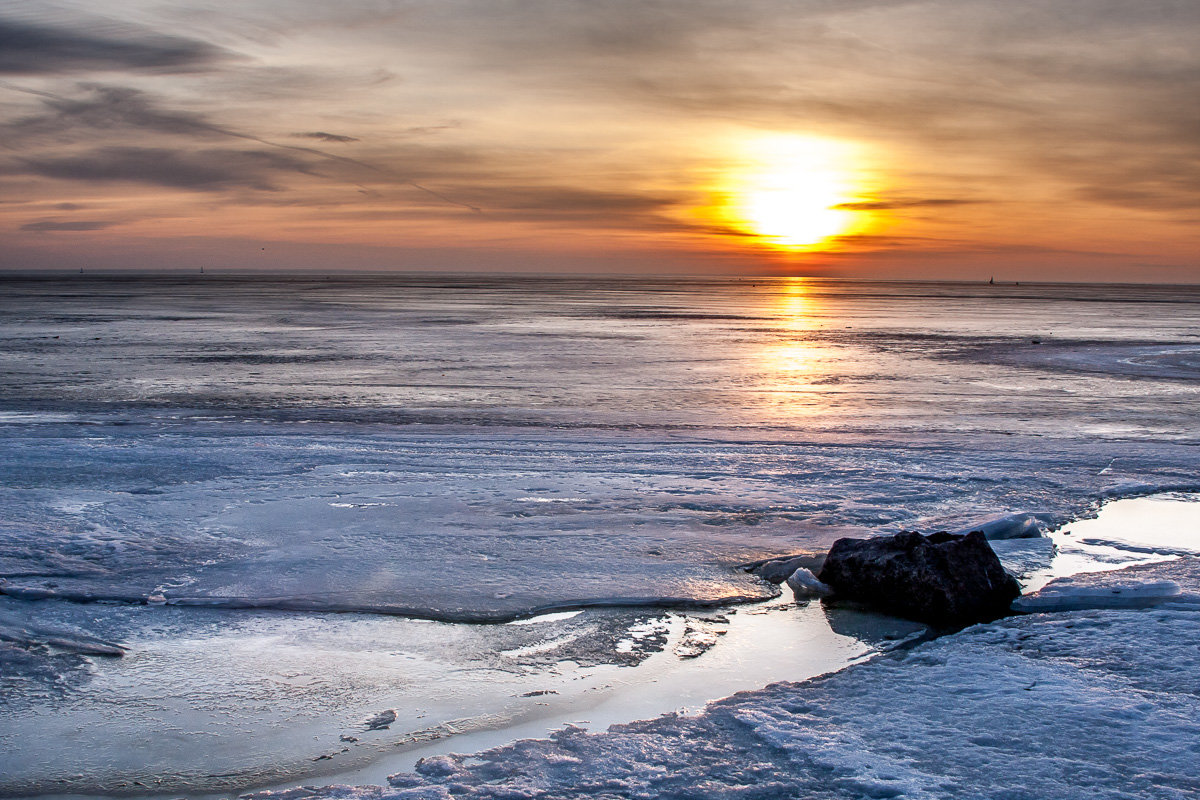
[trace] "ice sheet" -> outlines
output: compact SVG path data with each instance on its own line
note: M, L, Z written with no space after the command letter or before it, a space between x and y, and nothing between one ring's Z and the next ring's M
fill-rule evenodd
M123 659L85 661L70 653L42 654L46 672L12 671L0 647L0 752L5 753L0 795L142 793L196 798L291 781L344 780L379 782L423 756L502 743L520 735L543 736L567 719L599 729L650 713L698 711L709 700L751 685L836 670L922 630L922 626L854 611L797 605L782 598L767 604L704 614L607 609L534 617L515 624L465 625L373 615L315 615L141 606L107 608L50 601L25 605L45 626L96 626L129 650ZM0 598L1 611L19 602Z
M104 676L123 675L129 704L156 692L147 654L215 676L220 655L242 646L224 636L293 635L295 659L314 658L360 637L352 625L330 644L311 632L345 610L447 619L504 620L544 610L609 604L702 605L769 596L773 590L737 568L743 562L823 548L839 535L964 528L993 518L1029 514L1047 529L1092 512L1103 499L1200 487L1200 377L1192 354L1200 340L1200 293L1183 288L997 287L792 281L629 281L421 278L328 280L206 279L3 281L0 317L0 593L16 618L0 653L7 719L52 720ZM261 709L264 729L287 723L278 695L244 694L214 687L210 706L249 720ZM726 639L706 626L681 624L676 644L705 664ZM1013 568L1038 573L1046 540L999 546ZM1138 543L1111 541L1079 557L1127 563ZM131 648L119 662L68 650L88 641ZM525 660L568 646L552 638L511 643ZM354 708L355 720L385 711L373 698ZM237 755L238 738L220 738L214 749ZM416 623L354 616L365 626Z
M1195 763L1200 730L1194 635L1198 611L1093 611L1014 618L974 627L898 655L879 658L806 683L781 683L715 703L697 717L667 717L615 727L600 735L567 728L549 739L521 741L476 755L432 758L393 778L391 788L318 787L303 792L309 798L476 797L480 798L553 797L764 798L790 796L821 798L872 797L950 798L973 797L1044 798L1180 798L1200 792Z
M153 425L116 425L44 431L37 437L9 435L0 500L9 513L0 526L0 590L7 595L311 610L370 610L446 619L502 619L538 610L606 603L718 603L769 596L769 589L735 567L758 558L826 547L840 534L951 527L985 508L1035 507L1063 517L1086 512L1097 497L1136 478L1140 492L1149 480L1179 484L1191 477L1192 449L1127 443L1119 472L1088 442L973 438L969 452L929 437L918 446L883 443L844 445L806 441L730 442L671 436L477 432L430 435L383 429L366 434L334 426L165 422Z

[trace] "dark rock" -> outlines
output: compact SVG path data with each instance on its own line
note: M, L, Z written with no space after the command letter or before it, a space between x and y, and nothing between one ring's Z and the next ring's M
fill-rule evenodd
M839 539L831 548L818 577L832 588L836 598L864 602L883 612L940 626L954 626L995 619L1008 613L1010 604L1019 594L1018 581L1005 571L982 532L975 531L964 535L941 532L926 536L916 532L902 532L896 535L866 539Z

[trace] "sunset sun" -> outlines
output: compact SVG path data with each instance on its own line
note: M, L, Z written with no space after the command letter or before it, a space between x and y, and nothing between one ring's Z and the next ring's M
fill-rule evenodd
M835 237L861 229L866 215L845 206L861 199L862 190L857 179L854 147L847 144L819 138L795 136L776 136L757 139L745 145L745 155L726 178L721 190L722 200L718 214L729 227L759 239L771 247L789 250L804 250L822 247Z

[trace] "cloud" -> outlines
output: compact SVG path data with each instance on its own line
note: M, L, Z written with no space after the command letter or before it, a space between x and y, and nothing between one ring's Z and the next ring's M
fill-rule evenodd
M228 131L206 120L202 115L164 109L148 94L133 88L88 83L78 84L84 94L80 97L70 97L37 91L44 112L22 117L0 127L7 139L58 137L75 133L82 137L93 138L98 131L122 132L133 128L139 131L210 138L233 135Z
M103 24L90 32L9 19L0 19L0 74L19 75L39 75L112 70L129 71L184 72L211 68L220 61L230 58L232 54L207 43L181 37L163 35L130 25Z
M156 134L205 140L223 138L249 141L274 149L318 158L352 167L360 171L377 172L378 168L370 164L315 148L278 143L212 122L204 115L164 108L154 97L130 87L83 83L76 87L84 91L83 97L69 97L47 92L22 90L39 98L45 112L22 117L0 127L0 136L9 142L41 143L47 140L62 142L94 141L99 137L126 137L132 132L140 137ZM106 147L109 154L141 150L144 158L159 161L163 150L156 148ZM279 168L300 168L301 160L281 154L273 163ZM259 161L269 161L265 151L239 151L245 153L256 153ZM26 163L45 163L42 159L28 158ZM238 151L210 151L228 153ZM174 185L160 180L163 185Z
M292 134L298 138L307 138L332 143L347 143L360 141L358 138L349 136L330 133L319 131L314 132L308 132Z
M889 210L923 207L940 207L975 204L981 201L946 198L929 198L927 199L890 200L848 202L839 204L831 207L838 210L856 211Z
M561 213L566 212L594 214L640 212L646 212L670 206L680 202L678 197L661 194L603 191L565 186L506 186L494 190L491 199L494 204L505 209L517 211Z
M192 203L175 197L171 214L206 232L220 219L245 228L254 220L272 235L402 240L407 235L500 241L504 223L517 239L531 231L674 231L692 221L701 248L718 232L734 241L741 232L705 230L691 209L706 206L705 187L739 167L740 145L762 134L789 134L851 142L869 193L838 208L895 217L895 231L985 241L1009 238L1065 245L1094 231L1115 247L1144 236L1147 250L1183 247L1173 230L1139 228L1194 218L1200 205L1199 4L1188 0L1028 0L1017 9L1003 0L343 0L245 0L239 4L119 0L101 7L130 24L81 22L62 9L86 9L82 0L13 0L0 15L0 76L27 94L0 97L0 171L21 173L4 196L37 199L16 222L74 216L51 205L56 200L87 202L125 190L105 180L140 184L123 208L157 203L144 184L198 192ZM860 248L940 252L938 241L910 238L900 242L859 241ZM256 55L240 60L215 44ZM18 60L31 80L14 80ZM19 56L8 46L20 27ZM479 221L462 212L482 208Z
M105 229L119 223L111 221L62 221L47 220L24 224L19 229L25 231L45 232L66 231L92 231Z
M212 191L239 187L272 192L278 188L270 179L271 173L292 172L311 174L306 164L292 157L276 152L256 150L209 149L187 151L161 148L123 147L103 147L75 156L18 159L24 172L52 178L89 182L118 181L135 182L181 189Z

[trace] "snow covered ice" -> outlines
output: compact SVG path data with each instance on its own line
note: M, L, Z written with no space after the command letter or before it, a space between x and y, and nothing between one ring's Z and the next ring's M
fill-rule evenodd
M839 798L1180 798L1200 794L1200 684L1197 674L1199 605L1187 610L1083 611L1015 617L983 625L802 683L780 683L715 702L698 716L667 716L590 733L570 726L545 739L522 741L470 756L440 756L417 763L415 771L393 775L389 787L332 787L270 793L271 798L537 798L765 798L790 797ZM1157 574L1174 574L1194 592L1200 588L1200 571L1192 560L1154 565Z
M1195 485L1194 381L1106 375L1099 359L1083 373L980 363L979 347L1029 349L1010 332L1052 316L1072 342L1195 338L1196 306L1150 289L1139 304L1048 289L1033 299L986 297L934 287L769 283L762 289L741 286L568 281L431 287L419 281L277 284L250 281L9 284L5 312L3 471L0 571L8 595L318 610L375 610L451 619L490 619L598 601L720 603L768 595L737 563L794 549L818 549L849 530L963 526L985 513L1037 512L1039 525L1078 516L1107 493ZM934 319L921 312L932 302L945 310Z
M1188 289L853 284L822 281L620 281L363 277L340 280L166 279L5 281L0 301L0 591L4 698L0 705L0 743L27 793L50 791L37 777L81 775L70 788L127 784L139 766L109 753L73 748L33 744L27 733L73 709L64 725L93 724L143 743L159 712L136 714L157 680L184 690L188 674L222 724L181 726L180 741L214 740L225 788L289 780L351 760L371 746L326 747L360 721L391 708L399 717L388 733L416 733L462 717L504 730L510 696L545 689L546 654L597 669L631 670L617 645L650 628L646 652L673 654L687 639L696 664L713 663L737 633L707 618L737 601L769 599L778 591L738 567L759 559L822 550L841 535L966 528L991 520L997 535L1028 536L1090 514L1106 499L1199 488L1200 296ZM493 687L470 708L404 706L402 683L425 698L443 675L459 669ZM1057 540L1015 538L994 542L1009 568L1031 575L1045 569ZM213 776L185 760L189 745L160 744L153 767L177 786L212 787ZM581 608L588 613L527 628L412 628L442 621L504 621ZM841 649L818 670L836 669L885 645L831 634L820 646ZM336 663L346 694L296 686ZM222 676L221 653L238 653L238 674L261 688L244 694ZM1092 545L1125 564L1143 545L1115 539ZM274 670L253 653L286 644L288 669ZM313 700L289 732L282 697ZM435 631L425 647L389 651L386 642ZM406 685L394 651L421 667ZM121 687L119 702L105 705L98 688ZM487 665L512 652L499 673ZM526 698L553 705L565 695ZM539 678L509 677L529 666Z
M416 772L394 775L391 787L330 787L278 793L272 797L351 798L535 798L688 798L692 797L937 798L1182 798L1199 793L1200 693L1195 678L1197 612L1165 611L1085 611L1014 618L976 627L911 651L880 658L804 684L782 683L717 702L695 718L670 716L614 727L602 734L568 728L547 739L527 740L466 758L444 756L417 764Z

